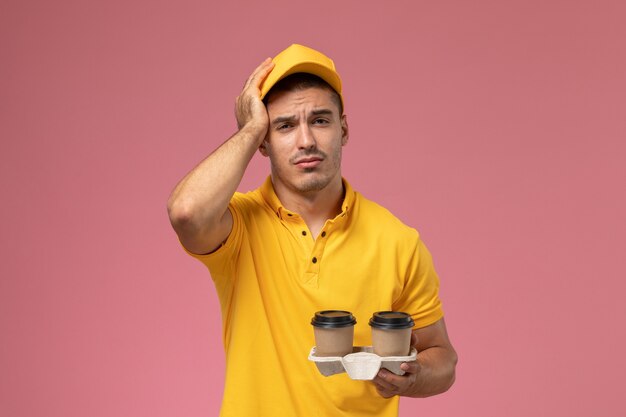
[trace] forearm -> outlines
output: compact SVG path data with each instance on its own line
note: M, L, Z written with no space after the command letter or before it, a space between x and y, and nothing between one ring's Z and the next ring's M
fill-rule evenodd
M236 190L252 157L258 148L258 144L263 140L260 136L265 134L263 130L245 126L220 146L182 179L175 188L168 201L168 211L173 224L183 227L183 223L188 227L200 227L213 224L219 221L227 209L229 202Z
M455 370L458 359L455 351L450 347L443 347L435 346L422 351L417 356L416 360L419 365L419 372L417 373L409 391L406 396L419 398L436 395L445 392L451 387L455 380Z
M246 82L243 90L236 100L235 114L240 130L217 149L181 180L172 193L168 201L168 212L172 224L183 244L197 253L204 253L213 249L229 236L232 218L227 211L229 202L236 190L252 157L264 139L269 125L267 110L260 98L260 84L274 66L269 58L256 68Z

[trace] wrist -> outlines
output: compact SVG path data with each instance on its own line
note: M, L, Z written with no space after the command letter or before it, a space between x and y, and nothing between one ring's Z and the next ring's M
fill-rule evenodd
M248 138L253 142L255 146L259 146L265 138L268 129L267 124L263 123L255 122L251 121L242 126L239 131L244 137Z

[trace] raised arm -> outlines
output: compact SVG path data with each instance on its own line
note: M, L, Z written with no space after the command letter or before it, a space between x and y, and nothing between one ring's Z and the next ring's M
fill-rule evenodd
M250 75L236 101L236 117L239 130L198 165L179 182L169 198L167 207L171 223L181 242L189 251L199 254L208 253L214 250L226 240L232 228L232 216L228 208L229 202L236 190L252 157L266 136L269 122L266 108L260 98L260 86L275 64L268 58Z

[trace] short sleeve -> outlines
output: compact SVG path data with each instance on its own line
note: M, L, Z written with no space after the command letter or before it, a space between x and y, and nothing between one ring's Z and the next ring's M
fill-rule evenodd
M220 287L226 286L233 278L234 274L233 270L236 266L244 235L245 228L242 211L245 202L242 194L236 193L231 200L228 207L231 213L233 220L232 230L224 243L214 251L208 254L196 254L189 251L183 246L184 250L191 256L202 262L209 270L212 278L219 292Z
M409 261L403 289L400 295L394 302L393 308L397 311L402 311L410 313L415 323L415 328L420 328L425 327L434 323L443 317L443 311L439 295L439 278L435 270L431 254L423 242L418 236L412 255Z

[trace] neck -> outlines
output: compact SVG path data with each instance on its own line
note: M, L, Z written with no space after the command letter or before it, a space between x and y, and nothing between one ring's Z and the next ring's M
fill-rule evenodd
M277 196L285 208L299 214L303 219L307 225L313 237L316 237L327 219L333 218L341 212L341 208L344 197L344 191L342 179L339 173L326 187L320 190L312 191L304 193L292 190L279 182L275 182L272 178L275 191Z

